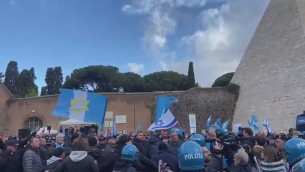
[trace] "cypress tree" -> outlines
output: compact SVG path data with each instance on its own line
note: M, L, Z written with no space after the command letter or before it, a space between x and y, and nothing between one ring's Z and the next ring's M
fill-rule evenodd
M193 66L193 62L189 62L188 73L187 79L187 83L188 89L192 88L196 86L195 82L195 78Z

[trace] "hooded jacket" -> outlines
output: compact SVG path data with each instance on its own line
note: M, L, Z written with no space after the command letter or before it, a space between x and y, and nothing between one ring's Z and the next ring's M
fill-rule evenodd
M86 151L72 151L69 157L67 158L53 170L50 171L53 172L93 172L97 172L99 171L97 163L92 157L88 155Z
M48 159L46 163L47 163L47 167L46 165L45 170L51 170L57 167L63 160L61 158L54 156L53 156L49 159Z

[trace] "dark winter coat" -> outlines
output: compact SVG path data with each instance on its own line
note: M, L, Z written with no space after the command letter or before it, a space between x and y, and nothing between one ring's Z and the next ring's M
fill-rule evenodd
M173 155L168 151L159 151L159 154L153 159L157 162L155 163L159 163L159 160L162 160L162 162L167 164L166 166L170 168L173 172L179 172L179 165L177 157Z
M101 157L102 153L102 150L101 150L96 147L90 147L88 151L88 155L89 155L94 158L94 159L98 161Z
M236 166L236 172L251 172L251 166L250 165L246 163L247 164L240 164Z
M2 172L3 169L3 172L19 172L23 171L22 156L22 152L21 150L17 150L17 151L11 154L7 152L3 152L0 156L0 165L1 163L0 168Z
M118 160L120 156L119 153L116 152L116 145L112 144L106 144L105 148L102 150L101 154L101 158L99 158L98 163L99 167L99 171L102 172L111 172L114 164L116 160Z
M97 172L99 171L97 162L92 157L88 155L86 151L72 151L69 157L68 157L60 164L53 170L50 170L50 172Z
M114 165L112 172L137 172L136 168L135 167L134 168L132 164L126 161L117 161Z
M56 168L63 160L62 159L55 156L52 156L51 158L47 160L47 167L46 165L45 170L51 170Z
M158 151L158 147L161 142L159 138L155 137L151 137L148 141L149 142L151 151L150 150L151 154L152 159L153 158L158 155L159 149Z
M168 147L169 152L175 156L178 157L178 152L182 144L182 142L181 141L175 142L171 142L173 141L169 142Z
M218 158L220 157L217 157L214 153L211 157L211 159L208 165L205 170L207 172L215 172L222 171L222 157Z
M146 141L140 141L135 138L135 139L132 140L132 144L136 146L139 151L140 152L145 156L148 158L151 158L151 149L150 144Z

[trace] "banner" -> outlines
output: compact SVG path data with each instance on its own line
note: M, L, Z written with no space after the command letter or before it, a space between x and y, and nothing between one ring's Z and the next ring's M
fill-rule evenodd
M191 134L196 133L196 115L194 114L189 114L189 118L190 132Z

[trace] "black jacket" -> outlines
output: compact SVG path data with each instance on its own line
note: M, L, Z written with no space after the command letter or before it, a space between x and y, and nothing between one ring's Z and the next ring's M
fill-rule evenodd
M173 155L168 151L159 151L159 154L153 159L157 162L155 163L159 163L159 160L162 160L162 162L167 164L167 168L168 167L174 172L179 172L179 165L177 157Z
M101 157L102 153L102 151L96 147L90 147L88 151L88 155L92 156L94 159L98 161Z
M102 150L101 155L101 156L98 161L99 169L100 172L111 172L114 164L117 159L119 159L119 155L120 156L116 151L116 145L114 144L106 144L105 149Z
M135 139L132 140L132 144L136 146L139 151L140 152L145 156L148 158L151 158L151 149L150 144L146 141L140 141L135 138Z
M68 157L60 164L53 170L50 170L50 172L97 172L99 171L97 162L90 156L88 155L86 151L72 151L69 157Z
M178 149L179 151L181 144L182 146L182 142L180 141L176 142L169 142L168 147L168 151L169 149L170 153L177 157L178 157Z
M22 150L17 150L15 153L11 154L7 152L3 152L0 156L2 166L0 166L1 172L3 169L3 172L22 172L23 170L22 158L23 156Z
M248 164L239 164L241 165L237 165L236 168L236 172L251 172L251 166Z
M158 147L160 143L161 142L159 138L155 137L151 137L148 141L149 142L151 151L150 150L151 154L151 158L153 158L158 155L159 149L158 151Z
M114 165L112 172L137 172L136 168L134 167L133 166L131 163L124 161L117 161Z
M51 158L47 160L47 167L46 165L45 170L51 170L56 168L63 160L57 157L53 156Z

